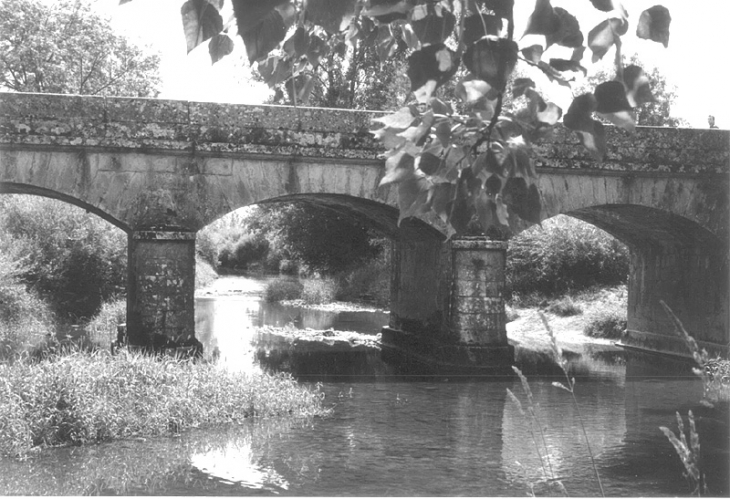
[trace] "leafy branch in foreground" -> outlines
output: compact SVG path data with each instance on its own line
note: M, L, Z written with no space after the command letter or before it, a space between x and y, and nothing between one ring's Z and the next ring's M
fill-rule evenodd
M396 185L401 219L430 212L441 218L452 234L473 231L508 238L510 228L540 221L541 199L531 154L533 143L549 136L552 127L563 117L563 124L575 132L593 157L600 161L607 153L604 125L593 117L597 114L629 132L635 127L634 108L652 99L648 78L638 65L622 66L621 43L629 28L629 14L619 0L591 0L592 6L605 14L605 19L584 35L575 16L563 8L552 6L550 0L537 0L519 42L515 38L514 0L231 0L232 13L224 0L187 0L181 9L188 50L207 41L213 62L226 55L232 46L227 31L235 24L245 44L249 62L257 64L259 73L272 88L283 86L296 104L306 104L315 84L317 68L333 60L328 54L344 54L362 44L375 47L382 62L404 45L409 52L407 71L415 101L395 112L375 120L380 127L374 133L385 147L386 171L380 185ZM581 63L587 47L595 63L615 48L616 79L598 84L593 91L577 96L564 115L562 108L542 98L530 78L518 78L509 86L510 76L518 63L530 66L556 84L570 87L575 72L587 72ZM658 5L646 10L638 17L636 36L668 45L671 16L665 7ZM503 110L505 95L522 100L523 107L514 113ZM456 101L450 102L438 97L439 87L455 88Z

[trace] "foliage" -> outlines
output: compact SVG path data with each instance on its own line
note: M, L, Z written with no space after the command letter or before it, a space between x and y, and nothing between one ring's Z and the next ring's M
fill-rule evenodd
M267 283L264 292L264 299L268 302L274 302L300 299L303 293L304 285L298 280L287 278L279 278Z
M346 270L336 275L338 285L337 300L343 301L372 303L379 307L390 307L390 286L391 270L390 251L384 251L377 258L367 261L351 270Z
M663 126L674 127L687 126L687 122L683 118L679 118L672 115L672 108L677 98L676 87L668 82L665 75L656 67L649 67L640 60L638 54L633 54L628 61L630 65L645 68L645 72L650 82L650 88L653 99L646 101L634 109L635 121L637 125L648 126ZM587 77L582 83L575 86L574 91L580 94L592 91L597 85L614 77L615 70L603 63L601 66L597 66L596 71Z
M552 303L548 306L547 311L556 315L563 317L578 315L582 313L582 308L577 304L569 297L565 297L561 299Z
M633 109L652 98L647 77L639 66L622 67L621 39L629 30L629 12L616 0L590 2L607 17L584 36L577 18L564 9L552 6L550 0L537 0L519 45L515 41L514 0L232 0L233 15L251 63L257 62L259 72L270 86L290 86L294 104L305 103L312 90L316 72L330 54L362 42L375 47L382 62L392 57L403 43L409 48L406 71L416 101L374 121L382 127L373 132L386 148L386 173L380 185L396 184L401 218L432 212L446 223L451 234L468 232L477 220L482 232L503 237L524 222L539 222L542 201L531 156L532 144L546 137L564 113L564 125L577 133L583 145L598 161L607 154L604 124L594 118L594 113L628 131L634 130ZM570 86L572 72L583 71L582 60L587 46L595 63L615 48L616 79L598 84L593 92L577 96L566 112L539 95L532 80L518 78L509 89L510 76L518 62L535 67L559 85ZM229 27L219 13L223 4L220 0L187 0L182 11L188 49L210 38L216 45ZM636 36L668 45L671 17L667 9L659 4L639 14ZM452 104L433 96L438 88L451 83L458 74L456 93L461 102ZM513 113L503 110L504 95L510 93L514 97L525 96L525 108Z
M265 257L269 249L269 242L260 235L247 233L242 233L238 239L227 244L219 251L218 258L218 266L225 268L238 268L245 269L252 263L259 261Z
M24 456L38 446L77 445L123 438L175 434L193 427L238 422L250 417L305 416L325 415L328 411L322 407L322 395L317 388L304 387L287 375L249 375L220 368L210 364L164 358L159 359L123 351L113 356L104 351L92 353L75 352L34 363L23 361L0 365L0 422L0 455Z
M126 323L126 312L127 304L125 299L117 299L113 298L108 301L103 303L99 311L86 325L85 329L89 339L93 343L100 346L107 347L117 339L117 326Z
M338 293L338 284L336 280L331 278L316 278L314 279L305 279L303 282L303 286L301 298L306 304L315 304L330 303L334 301Z
M559 215L517 235L511 240L507 253L507 288L514 293L526 294L536 292L552 295L570 290L584 289L596 284L613 285L625 282L628 275L628 250L623 244L605 232L591 225L564 215Z
M584 328L584 333L588 336L597 338L618 339L622 338L627 328L626 311L605 311L592 319Z
M0 198L0 232L7 234L11 244L23 249L22 271L18 276L25 284L32 284L60 315L71 317L92 317L102 304L113 296L126 284L127 235L96 216L77 207L55 200L35 196L9 195Z
M293 202L258 206L245 221L247 228L270 242L270 248L280 254L283 260L296 260L306 267L310 273L318 272L326 274L332 274L349 269L358 264L376 256L382 251L382 240L374 238L373 232L358 220L328 208L305 202Z
M51 2L39 0L0 0L0 86L21 92L63 93L144 97L155 97L158 93L160 56L150 54L115 32L108 20L96 14L87 0L62 0Z

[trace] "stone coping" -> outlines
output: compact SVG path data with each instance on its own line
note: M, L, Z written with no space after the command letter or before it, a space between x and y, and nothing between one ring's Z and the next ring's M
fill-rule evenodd
M243 105L136 98L125 98L0 92L0 147L22 147L31 146L107 148L220 155L245 153L357 160L382 161L382 146L369 131L381 126L371 121L382 112L265 105ZM715 129L684 129L661 127L639 127L631 134L607 125L608 154L603 162L595 162L582 146L576 134L558 125L548 138L537 143L533 154L537 168L678 173L726 173L730 171L730 131Z

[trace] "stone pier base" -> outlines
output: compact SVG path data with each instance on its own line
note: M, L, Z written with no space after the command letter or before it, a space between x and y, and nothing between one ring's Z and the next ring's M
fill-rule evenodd
M411 370L445 374L512 374L511 367L514 360L514 348L507 342L504 300L505 260L507 243L479 238L463 238L443 243L400 245L396 257L395 288L390 326L382 330L382 342L385 360ZM410 283L421 281L431 284L407 287L402 282Z
M200 346L195 338L194 305L195 270L195 234L190 232L150 230L132 232L129 237L128 264L127 331L129 345L156 351L174 348L195 348Z

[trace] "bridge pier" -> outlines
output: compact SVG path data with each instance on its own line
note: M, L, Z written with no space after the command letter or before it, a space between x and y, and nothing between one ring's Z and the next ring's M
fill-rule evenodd
M142 347L149 350L157 350L182 346L198 346L194 329L195 247L195 233L189 232L154 230L143 230L130 233L128 241L128 259L127 312L128 338L130 345Z
M397 362L411 371L411 366L440 373L508 373L514 357L513 347L508 344L505 325L504 291L506 243L477 238L465 238L447 242L435 241L398 241L396 245L392 287L390 325L383 329L382 340L386 359Z
M719 245L705 241L687 245L664 245L637 247L632 250L630 276L628 287L628 321L626 334L620 344L654 353L688 356L690 352L682 339L675 333L673 324L658 302L662 299L681 320L685 328L698 342L700 348L706 348L711 355L722 355L728 353L727 332L729 326L730 306L728 299L729 280L727 251Z

